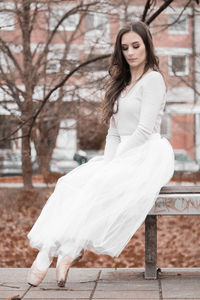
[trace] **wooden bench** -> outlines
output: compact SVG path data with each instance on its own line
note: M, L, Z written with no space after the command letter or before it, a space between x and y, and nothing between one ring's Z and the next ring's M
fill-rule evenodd
M153 207L147 216L145 220L145 279L157 279L158 274L157 261L157 215L200 215L200 186L166 186L161 189L158 197Z

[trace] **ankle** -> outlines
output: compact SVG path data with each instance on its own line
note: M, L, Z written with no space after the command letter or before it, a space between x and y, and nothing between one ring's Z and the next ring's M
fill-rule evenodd
M35 260L35 264L38 269L38 270L43 271L47 269L51 264L52 262L52 258L47 251L40 251L37 256Z
M64 261L65 263L65 265L69 265L70 266L73 260L71 258L64 255L58 255L58 257L56 267L60 264L61 261Z

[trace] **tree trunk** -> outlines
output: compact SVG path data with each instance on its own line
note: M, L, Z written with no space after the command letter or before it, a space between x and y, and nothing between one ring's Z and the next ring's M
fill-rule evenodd
M22 126L22 167L24 186L26 188L32 188L32 170L31 157L30 134L31 118L33 115L33 102L32 95L34 83L32 76L33 64L32 64L31 41L31 0L22 0L21 19L19 16L19 22L22 32L23 57L24 72L23 77L23 82L25 87L25 91L24 100L22 107L22 120L29 120Z
M27 188L32 188L32 171L31 156L30 137L28 136L26 136L22 138L22 171L24 187ZM22 136L27 135L29 129L26 125L22 127Z
M58 120L52 120L48 122L42 121L40 120L37 124L35 129L33 131L33 138L36 150L37 155L38 169L39 174L45 175L45 173L49 172L49 166L54 148L55 148L57 136L58 134L60 121Z

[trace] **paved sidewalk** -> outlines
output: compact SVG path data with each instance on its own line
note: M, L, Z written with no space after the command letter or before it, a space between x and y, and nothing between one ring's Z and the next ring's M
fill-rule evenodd
M73 300L77 299L81 300L104 299L109 300L136 299L134 300L146 299L150 300L153 299L160 300L191 299L200 300L200 268L163 268L159 274L159 280L144 280L144 268L89 268L71 268L68 275L68 280L64 289L57 287L55 280L55 268L50 268L46 277L42 283L37 287L31 287L23 299L64 299ZM17 295L22 295L29 285L26 282L27 269L2 268L0 271L0 300Z
M24 184L22 183L0 183L0 188L23 188L24 186ZM51 187L55 187L56 184L54 183L49 184L36 182L34 183L33 181L33 187L36 188L42 188Z

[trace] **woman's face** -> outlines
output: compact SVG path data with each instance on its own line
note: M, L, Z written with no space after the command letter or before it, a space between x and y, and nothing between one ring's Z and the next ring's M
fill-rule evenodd
M121 46L122 52L130 68L134 68L143 67L144 69L146 58L146 51L145 46L142 39L137 33L133 32L129 32L124 34L123 35L121 41Z

